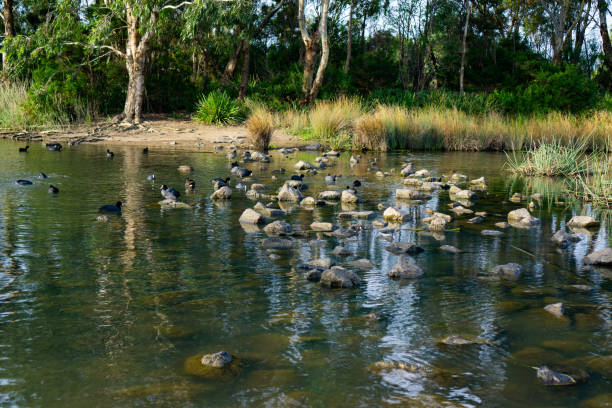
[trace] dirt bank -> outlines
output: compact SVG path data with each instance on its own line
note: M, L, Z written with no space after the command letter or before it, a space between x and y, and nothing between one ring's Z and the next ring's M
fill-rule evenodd
M34 132L5 132L0 136L17 140L26 140L39 141L44 143L54 141L69 145L82 143L112 145L127 145L157 147L170 147L177 149L208 151L212 151L222 146L236 145L246 147L248 131L245 126L230 126L222 127L205 125L189 120L171 118L165 115L147 115L144 122L139 126L133 126L126 124L115 124L108 121L104 121L88 124L74 125L63 129L45 130ZM270 144L277 147L298 147L309 144L280 130L275 130Z

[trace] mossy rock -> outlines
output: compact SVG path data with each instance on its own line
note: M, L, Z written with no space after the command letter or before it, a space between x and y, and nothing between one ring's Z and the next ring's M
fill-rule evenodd
M589 399L583 402L580 406L580 408L612 408L612 393L608 393L606 394L601 394L595 397Z
M309 393L305 391L293 391L286 395L286 406L310 406L311 397Z
M202 311L210 313L214 309L223 305L224 304L224 300L220 298L206 298L204 299L196 299L190 300L180 303L175 306L175 309L179 311L190 311L188 312L197 311Z
M513 354L513 358L521 362L526 365L531 366L536 366L552 364L562 360L563 356L557 352L537 347L526 347Z
M508 314L515 312L525 309L528 305L527 304L523 302L513 301L504 301L497 303L495 307L498 312Z
M579 341L565 340L550 340L540 343L544 348L551 349L564 352L576 353L588 351L590 349L589 345Z
M578 329L589 331L596 331L601 329L605 323L603 319L596 315L589 313L576 313L574 317L575 324Z
M169 306L178 304L186 301L191 298L195 295L195 291L189 290L179 290L173 291L163 292L145 297L141 301L143 305L148 306Z
M184 338L192 335L196 332L193 328L182 326L171 325L169 326L163 326L156 328L156 332L160 335L166 338L171 340Z
M588 361L587 365L588 369L594 372L604 376L608 378L608 379L612 379L612 356L604 356L602 357L596 357Z
M450 400L438 395L426 394L420 394L414 397L403 396L398 399L393 398L393 401L384 401L381 406L386 407L395 407L397 406L415 408L461 408L465 406L461 403Z
M186 359L184 363L184 370L186 374L204 379L216 381L228 381L236 377L240 374L243 363L241 359L234 357L230 363L220 368L204 365L201 362L203 354L197 354Z
M138 398L149 399L153 396L168 395L184 395L186 396L192 393L204 391L201 385L192 384L162 383L150 384L133 386L113 391L113 394L118 397ZM213 386L209 389L213 390Z
M463 346L479 344L480 345L484 344L488 344L493 345L494 343L490 340L469 335L452 335L442 338L436 339L436 344L443 346Z
M294 369L261 369L250 372L246 380L246 388L250 389L259 388L263 388L272 386L285 388L294 386L300 382L300 376Z
M529 297L555 296L557 294L557 290L555 288L547 287L543 287L525 286L521 285L516 287L511 290L511 293L516 296Z

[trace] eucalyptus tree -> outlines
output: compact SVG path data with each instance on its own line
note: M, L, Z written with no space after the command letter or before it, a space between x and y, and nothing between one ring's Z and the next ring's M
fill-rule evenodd
M612 72L612 44L609 33L608 29L607 20L609 12L610 12L609 7L607 0L597 0L597 5L599 17L599 24L600 34L602 42L602 46L604 57L604 62L610 72Z
M4 27L4 37L2 42L3 44L15 36L14 11L14 0L3 0L3 13L0 15L2 19L2 23ZM4 45L2 48L2 75L5 79L7 70L8 62L8 55L6 51Z
M304 67L302 86L302 90L305 102L310 103L316 98L322 86L324 75L329 59L329 41L327 29L327 23L329 8L329 0L321 0L316 2L316 6L318 13L318 29L312 34L310 34L307 23L305 6L306 0L298 0L298 23L303 43L305 48ZM321 51L321 55L316 75L313 79L315 65L320 43Z

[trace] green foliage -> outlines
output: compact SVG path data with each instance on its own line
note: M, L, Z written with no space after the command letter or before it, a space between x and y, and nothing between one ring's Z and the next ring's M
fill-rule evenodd
M562 145L561 141L556 141L549 143L544 143L537 147L528 151L524 156L520 157L515 153L508 157L506 165L514 173L531 176L555 176L570 177L584 174L588 166L588 160L585 154L586 142L578 143L566 146Z
M243 104L227 95L225 92L213 91L206 95L201 96L196 106L196 111L194 115L195 120L208 124L223 125L228 124L232 124L243 121L246 113Z

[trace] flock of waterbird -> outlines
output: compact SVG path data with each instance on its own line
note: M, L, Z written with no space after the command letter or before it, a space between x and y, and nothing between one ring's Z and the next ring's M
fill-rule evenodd
M253 172L246 168L240 167L238 161L233 161L230 165L230 173L242 180L251 176ZM162 197L166 200L177 201L181 194L176 189L163 183L160 189ZM120 200L113 204L102 205L97 211L102 214L121 214L123 204ZM222 178L218 177L211 180L215 191L225 186L230 186L231 177ZM59 142L45 143L46 150L59 152L64 148ZM195 180L186 177L185 184L186 191L194 191L196 186ZM325 178L325 183L329 185L336 183L338 176L329 174ZM24 186L33 184L32 180L20 179L15 182ZM234 187L241 190L246 190L247 185L240 180ZM60 189L50 184L48 191L51 194L58 194ZM296 181L303 181L304 173L297 175L292 175L290 179ZM228 154L228 160L235 160L238 153L234 150ZM353 180L352 185L352 189L362 186L360 180ZM19 147L19 153L28 153L30 146ZM110 159L114 158L114 153L106 148L106 157ZM41 172L37 177L41 179L47 179L48 177L45 173ZM155 174L151 174L146 177L150 182L156 179ZM145 155L149 153L149 148L145 147L141 152ZM193 170L190 166L183 166L189 171ZM248 151L244 155L251 155ZM348 185L346 189L351 189ZM352 157L351 160L357 160Z

